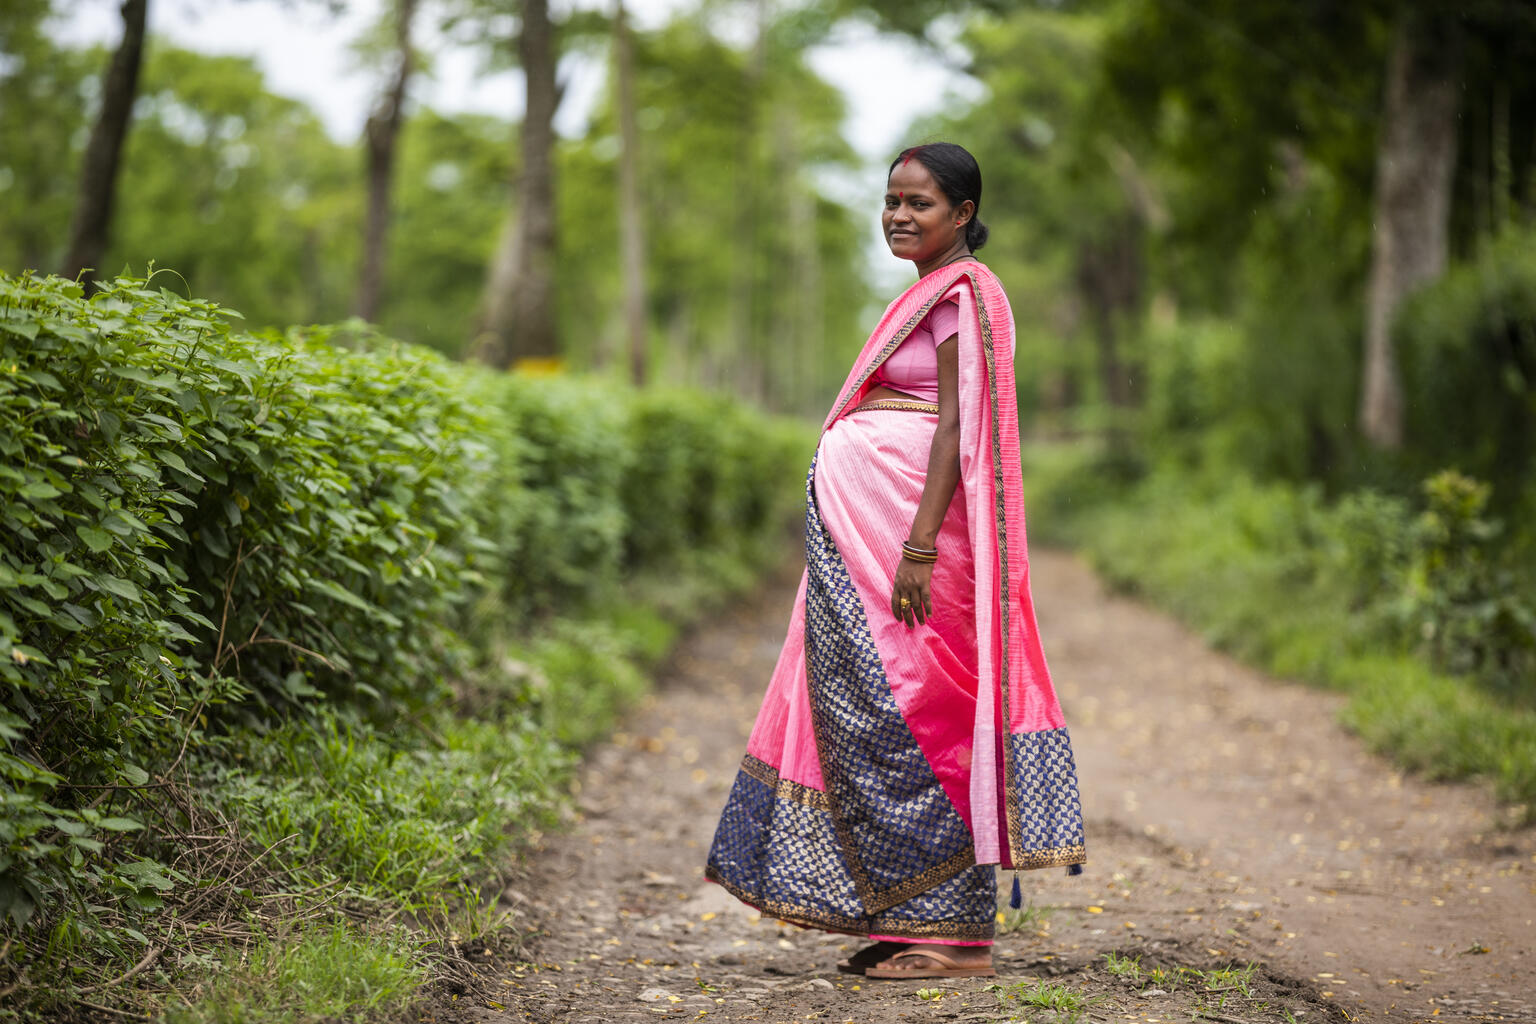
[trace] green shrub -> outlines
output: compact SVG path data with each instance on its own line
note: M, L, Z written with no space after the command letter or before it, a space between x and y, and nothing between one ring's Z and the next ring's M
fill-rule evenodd
M619 576L629 519L619 493L633 448L626 426L630 397L620 390L577 380L485 374L475 384L476 398L492 418L488 440L495 452L492 471L481 480L464 482L476 492L474 509L491 544L495 564L486 565L495 607L520 615L544 614L589 600Z
M1507 509L1536 474L1536 228L1510 229L1472 259L1454 266L1439 280L1409 299L1393 331L1402 355L1404 393L1412 398L1405 405L1405 447L1420 474L1451 464L1497 485L1496 499Z
M1045 509L1055 539L1081 547L1108 582L1166 608L1201 631L1210 642L1269 671L1351 693L1345 720L1375 747L1414 769L1444 778L1487 777L1503 798L1536 808L1536 705L1530 688L1536 673L1536 602L1496 541L1502 528L1486 515L1488 487L1449 471L1425 481L1425 505L1418 511L1406 500L1363 489L1329 504L1318 488L1192 471L1169 462L1134 486L1110 487L1094 450L1080 445L1070 451L1032 454L1025 488L1035 510Z
M236 906L260 887L232 890L223 874L264 859L269 885L339 879L356 892L417 905L434 892L463 891L491 853L550 814L572 749L600 734L699 601L742 579L798 494L811 432L696 394L645 396L591 381L523 378L466 367L347 325L251 335L232 330L233 313L122 278L87 300L71 281L0 277L0 668L8 687L0 713L0 931L11 945L0 983L24 983L29 963L46 972L139 957L168 899L179 907ZM489 695L473 721L450 715L452 681ZM199 861L204 825L226 836L237 852ZM637 607L626 573L666 574Z
M1406 610L1412 630L1422 637L1437 664L1449 671L1478 674L1536 706L1536 604L1519 589L1530 582L1520 578L1500 556L1496 543L1504 527L1486 516L1490 487L1453 471L1444 471L1424 482L1428 505L1414 525L1412 552L1408 569Z

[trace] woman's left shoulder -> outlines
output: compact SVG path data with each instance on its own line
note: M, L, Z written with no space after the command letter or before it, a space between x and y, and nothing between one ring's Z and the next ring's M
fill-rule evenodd
M965 272L959 275L945 292L944 299L957 298L962 291L968 288L977 287L985 291L1003 292L1002 283L991 269L979 261L965 261Z

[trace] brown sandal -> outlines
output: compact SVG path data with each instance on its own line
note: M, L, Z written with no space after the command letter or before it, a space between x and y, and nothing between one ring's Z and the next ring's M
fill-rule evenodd
M939 967L886 968L872 967L864 972L866 977L887 980L906 978L915 979L968 977L996 977L996 971L992 965L973 967L962 966L948 956L935 950L920 951L906 950L888 958L890 962L898 962L926 959Z

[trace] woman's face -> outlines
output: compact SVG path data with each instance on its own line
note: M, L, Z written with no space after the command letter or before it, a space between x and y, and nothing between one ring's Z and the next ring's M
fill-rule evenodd
M948 200L927 168L918 160L909 157L890 173L881 224L892 255L921 264L930 261L954 248L963 236L964 226L971 216L969 200L958 211Z

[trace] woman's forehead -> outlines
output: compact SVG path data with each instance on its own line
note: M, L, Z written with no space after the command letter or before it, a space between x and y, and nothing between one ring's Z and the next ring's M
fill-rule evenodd
M938 186L931 173L920 161L910 158L893 168L888 179L888 190L914 192L938 192Z

